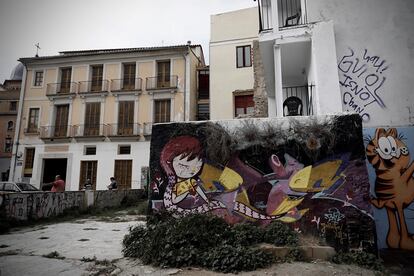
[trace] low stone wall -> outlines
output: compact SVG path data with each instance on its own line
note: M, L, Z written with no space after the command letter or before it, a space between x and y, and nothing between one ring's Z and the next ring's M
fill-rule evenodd
M56 216L71 208L79 208L79 210L84 210L90 207L102 208L109 207L118 207L123 203L137 201L143 198L144 193L143 190L119 190L115 191L72 191L57 193L47 192L25 193L13 193L0 195L0 213L7 219L21 220L21 221L38 219Z

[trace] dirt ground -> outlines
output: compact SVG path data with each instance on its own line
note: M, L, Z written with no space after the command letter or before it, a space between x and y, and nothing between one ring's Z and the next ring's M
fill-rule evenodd
M92 217L65 222L42 224L29 227L14 229L8 234L0 235L0 276L15 275L19 276L28 275L40 275L44 276L53 275L142 275L181 275L185 276L200 275L234 275L217 273L196 268L176 269L162 269L143 265L139 260L123 258L122 253L122 239L128 231L129 227L144 223L141 216L131 214L131 210L119 212L107 217ZM250 272L239 273L238 275L308 275L312 276L335 275L362 275L366 276L383 274L355 266L339 265L321 261L306 263L300 262L276 264L269 268Z

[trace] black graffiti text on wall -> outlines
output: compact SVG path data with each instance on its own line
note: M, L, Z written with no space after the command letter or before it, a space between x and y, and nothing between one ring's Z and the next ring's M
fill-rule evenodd
M343 103L346 111L353 111L359 113L365 122L369 121L371 118L371 114L366 108L371 105L375 105L383 109L387 107L386 106L381 96L382 89L387 79L385 74L389 66L385 60L378 56L370 54L367 49L359 53L355 52L352 48L349 48L349 52L342 57L338 65L339 71L339 81L343 91L342 96Z

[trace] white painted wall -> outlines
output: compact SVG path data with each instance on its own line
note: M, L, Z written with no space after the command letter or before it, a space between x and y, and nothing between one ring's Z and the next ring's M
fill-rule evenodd
M237 11L211 16L210 66L210 117L212 120L225 119L232 119L234 116L233 91L240 90L253 89L254 79L253 67L237 68L236 63L236 46L252 45L252 41L258 37L258 15L257 8L250 8Z
M350 80L347 76L364 88L357 96L349 87L341 86L343 106L344 111L352 111L360 107L360 114L364 116L365 126L410 125L414 124L414 96L413 89L414 63L414 35L413 31L414 21L414 1L410 0L321 0L307 1L308 16L309 22L332 20L334 24L337 60L342 70L338 71L340 81L346 85L350 85ZM375 102L364 87L367 83L371 93L376 90L378 97ZM370 62L364 61L364 54L375 59L378 69Z

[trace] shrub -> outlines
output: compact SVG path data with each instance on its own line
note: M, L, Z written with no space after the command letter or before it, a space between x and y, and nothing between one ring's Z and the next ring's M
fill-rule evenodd
M265 231L263 228L261 228L249 223L244 223L240 224L237 224L231 228L231 234L232 242L237 245L247 246L257 244L263 242L263 238Z
M333 263L342 264L353 264L370 269L381 271L384 269L382 262L373 254L362 251L356 251L352 250L349 252L340 252L333 256L331 260Z
M283 223L278 221L274 221L269 225L265 228L265 233L263 239L264 242L272 244L278 246L294 246L298 245L299 238L298 237L297 233L291 229L287 225Z

